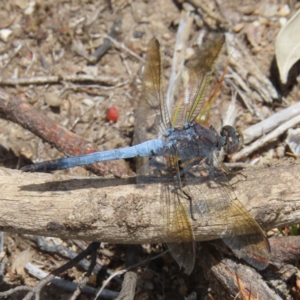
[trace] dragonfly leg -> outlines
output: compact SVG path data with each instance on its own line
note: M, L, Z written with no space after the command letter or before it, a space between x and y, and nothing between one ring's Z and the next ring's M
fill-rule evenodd
M189 170L193 167L197 165L201 162L202 158L200 159L195 160L188 165L180 171L180 177L184 176L183 175L187 174Z
M196 221L196 219L193 215L192 202L192 198L188 191L187 191L184 189L182 189L183 194L187 197L187 199L189 202L191 219L194 221Z

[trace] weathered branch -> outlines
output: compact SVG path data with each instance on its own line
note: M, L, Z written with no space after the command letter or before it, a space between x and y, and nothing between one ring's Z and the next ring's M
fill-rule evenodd
M262 277L252 268L229 259L222 259L215 252L213 247L206 247L209 245L203 245L200 258L201 265L203 269L204 274L207 274L213 299L267 299L278 300L282 299L279 295L275 293ZM240 295L240 297L236 296Z
M73 156L91 153L99 150L89 142L73 133L62 126L56 123L42 112L37 109L26 102L22 102L19 98L8 93L4 90L0 88L0 117L18 124L24 128L29 130L45 141L49 143L68 156ZM108 161L86 166L87 169L98 175L102 175L113 174L118 177L126 175L133 175L120 161Z
M28 173L6 169L0 169L0 230L4 231L70 238L117 243L138 243L168 241L170 237L164 234L165 223L161 208L163 202L159 198L157 189L150 185L140 187L135 184L135 178L120 179L110 178L76 178L56 174ZM300 164L290 162L286 164L242 171L242 175L231 176L230 182L240 200L265 230L281 226L300 222ZM197 241L215 239L220 233L200 223L202 218L197 218L192 223Z

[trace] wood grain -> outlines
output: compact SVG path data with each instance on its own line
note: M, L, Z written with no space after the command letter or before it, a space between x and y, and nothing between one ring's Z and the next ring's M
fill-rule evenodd
M155 190L149 185L140 187L135 184L135 178L120 179L110 178L77 178L55 174L23 173L19 171L0 168L0 230L9 232L70 238L116 243L130 243L165 242L172 241L170 236L164 236L163 219L161 212L162 203L159 199L159 191ZM283 164L244 170L239 174L230 176L229 180L239 199L251 213L264 230L300 222L300 193L299 176L300 164L290 161ZM200 241L214 239L221 233L200 223L202 218L198 216L192 223L196 240Z

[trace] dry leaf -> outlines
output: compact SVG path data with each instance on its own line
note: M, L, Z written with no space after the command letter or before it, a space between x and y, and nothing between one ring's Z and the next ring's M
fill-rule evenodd
M25 273L24 267L26 263L31 262L32 259L34 255L34 251L32 250L28 247L27 249L21 252L16 253L13 260L13 265L12 263L11 269L14 273L25 276L26 271Z
M289 147L290 147L291 152L298 156L300 156L300 128L296 128L298 129L290 129L288 130L288 134L286 140L285 140Z
M275 49L277 64L279 69L281 82L284 84L287 82L288 73L290 69L300 58L300 36L299 32L300 28L300 8L291 19L282 27L277 36L276 40Z

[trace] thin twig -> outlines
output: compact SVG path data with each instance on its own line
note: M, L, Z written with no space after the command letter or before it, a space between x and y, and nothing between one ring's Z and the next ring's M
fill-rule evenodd
M268 118L248 128L243 132L245 145L246 144L248 144L252 141L273 130L285 122L292 119L300 114L300 102L297 102L297 103L293 105L274 114Z
M31 54L32 52L32 57L30 62L25 71L24 74L27 75L33 66L36 60L37 56L36 52L35 52L30 49ZM39 55L41 56L41 52Z
M230 61L231 63L237 71L238 74L256 91L265 102L270 103L275 99L280 98L276 90L273 86L269 79L264 75L251 56L246 48L241 41L237 37L230 33L226 33L226 44L228 53L232 53Z
M253 59L253 56L251 56L248 50L242 42L237 38L235 38L234 42L239 48L242 53L246 63L248 63L249 67L249 70L254 77L257 81L257 85L263 83L265 87L260 90L263 91L267 88L266 95L266 96L270 97L274 99L278 99L279 97L278 93L273 85L267 77L266 77L258 66Z
M111 39L107 38L106 38L101 46L97 48L94 54L92 55L91 60L93 60L94 63L98 62L101 58L110 48L112 43ZM111 28L110 32L108 36L111 38L114 38L120 31L122 20L121 18L118 18L113 24Z
M232 75L224 77L226 78L225 80L229 82L236 90L239 94L243 101L246 107L247 107L251 114L255 115L255 112L251 104L248 99L251 94L251 90L250 89L238 73L236 73L229 65L228 69ZM246 95L242 92L240 88L233 82L236 81L241 88L246 92ZM232 79L230 78L231 76L232 78Z
M118 83L118 79L114 77L104 75L94 76L86 74L77 75L55 76L41 76L26 78L0 78L0 85L9 85L14 86L18 85L45 84L51 84L60 83L64 81L77 82L91 82L95 84L104 84L109 86L113 86Z
M224 163L226 167L230 170L237 169L244 169L248 167L253 167L253 165L252 164L248 164L244 162L227 163L226 163L226 162Z
M236 119L236 118L238 114L238 109L236 106L236 102L237 92L233 92L232 99L230 104L223 118L224 125L229 125L234 126Z
M143 63L145 62L145 60L134 52L125 46L124 44L120 43L113 38L106 34L99 34L98 37L101 37L109 39L116 47L123 50Z
M183 67L185 59L185 51L187 43L189 38L194 17L193 13L182 10L181 15L180 21L176 36L176 40L173 57L170 78L169 76L169 81L167 93L167 105L170 106L170 93L174 83L177 74Z
M22 49L23 45L21 42L15 49L13 54L10 56L8 60L1 69L2 70L6 68L13 59L13 58L17 56L17 55L20 51Z
M295 126L300 123L300 114L292 119L283 124L270 133L257 140L253 143L250 146L246 147L237 153L231 156L232 160L233 161L237 161L247 156L248 156L256 150L264 146L269 142L276 139L290 128L294 127Z
M0 293L0 298L8 297L8 296L13 294L14 293L22 291L32 291L33 289L33 287L25 286L19 286L14 288L7 290L9 291L1 292Z
M208 10L208 6L201 0L188 0L188 2L192 4L194 6L201 9L202 10L211 18L222 24L226 24L228 23L227 20L226 20L220 16L221 15L216 14L209 9Z
M148 262L156 259L164 255L169 252L169 250L165 250L165 251L151 258L147 258L147 259L137 264L131 266L123 270L118 271L114 273L110 276L109 277L103 284L101 288L94 299L94 300L98 300L97 299L100 295L104 289L106 285L110 282L113 277L124 274L126 272L144 264L148 263Z
M52 282L57 285L63 286L66 290L75 291L77 288L77 284L68 282L63 280L59 278L55 278L55 276L60 274L66 271L74 266L80 262L84 258L98 249L100 244L99 242L92 242L87 248L71 260L60 267L56 269L46 276L42 276L46 274L28 262L25 267L31 274L37 277L42 278L38 284L32 289L32 291L27 294L24 300L29 300L35 295L36 299L39 299L41 290L44 286L50 282ZM95 290L89 287L85 287L83 291L95 294ZM115 298L119 293L112 292ZM90 270L91 266L89 269Z
M132 71L131 71L126 59L125 55L123 54L125 53L120 52L120 56L122 60L124 66L129 76L133 75L132 74Z
M36 240L39 250L44 251L49 253L58 254L63 257L70 259L73 259L79 254L65 247L58 245L53 244L51 243L47 243L45 239L42 237L38 236L37 238L36 236ZM90 267L90 265L91 265L89 261L85 259L82 259L78 264L83 270L87 271ZM93 273L96 274L99 272L100 268L96 265Z
M6 260L4 250L4 232L0 232L0 284L3 280L3 275L5 267Z
M122 300L124 299L129 300L133 300L135 297L135 293L137 278L137 274L134 272L130 272L130 271L126 273L124 277L124 281L123 282L121 291L119 295L115 300Z
M91 17L92 18L87 19L84 25L84 27L89 27L99 18L99 14L107 8L107 4L103 4L105 5L102 5L97 8L95 12Z
M84 242L80 240L73 240L74 243L82 250L83 250L87 247L86 243L82 243ZM94 271L94 273L98 269L97 274L102 266L103 268L103 263L97 256L97 266L95 266ZM105 270L107 274L111 275L114 272L109 268ZM117 278L115 278L116 281L121 284L123 282ZM100 250L100 253L104 256L106 256L107 255ZM90 264L89 261L87 267ZM83 261L84 261L83 259L80 263Z
M41 280L40 283L43 282L43 286L50 282L55 285L64 289L70 292L74 292L77 288L78 285L76 283L67 281L55 276L52 274L48 274L30 263L26 263L25 267L29 274ZM120 293L105 289L103 295L101 295L105 298L110 299L115 299L118 295ZM85 286L82 291L82 292L94 295L97 293L97 289L94 288L89 286ZM33 297L37 293L33 293L29 297ZM48 279L44 281L43 280L46 278ZM36 287L32 288L30 289L35 289ZM27 298L25 299L29 299L31 298Z
M86 274L84 276L78 285L77 289L76 290L72 296L70 300L75 300L83 290L83 289L86 285L86 284L94 269L95 266L96 268L97 256L97 248L94 248L91 254L91 262ZM99 245L100 247L100 244Z

